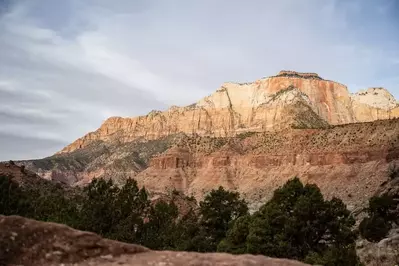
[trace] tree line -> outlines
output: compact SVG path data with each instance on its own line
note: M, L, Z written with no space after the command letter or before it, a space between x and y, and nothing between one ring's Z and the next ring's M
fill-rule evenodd
M247 203L240 196L238 192L227 191L222 187L213 190L182 215L173 197L179 193L174 191L170 200L151 203L148 193L145 188L139 188L135 180L129 178L121 188L114 184L112 180L96 179L82 189L67 193L61 187L53 186L47 188L19 186L11 177L0 176L0 214L9 215L18 215L39 220L62 223L78 229L94 232L104 237L124 242L140 244L154 250L172 250L206 252L226 252L236 254L260 254L268 256L294 259L313 264L326 265L360 265L355 248L355 243L358 233L354 227L355 221L342 201L337 198L326 200L316 185L310 184L305 185L297 178L293 178L275 191L271 200L254 213L250 215ZM379 201L374 199L371 203L369 220L362 222L360 231L373 241L380 239L385 230L377 238L372 228L376 222L372 219L394 218L392 207L386 207L386 200ZM378 213L378 218L374 218L373 212ZM186 198L187 201L196 201L192 198Z

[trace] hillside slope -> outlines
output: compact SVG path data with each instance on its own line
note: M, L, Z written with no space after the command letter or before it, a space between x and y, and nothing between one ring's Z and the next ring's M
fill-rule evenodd
M150 167L141 172L135 177L141 185L145 185L151 191L163 191L173 187L187 194L200 198L210 190L220 185L241 192L250 203L256 205L269 199L273 190L294 176L298 176L305 182L316 183L327 197L335 196L342 199L353 209L362 207L388 177L387 173L389 165L399 164L399 119L336 126L328 129L292 130L278 133L265 133L243 134L233 138L189 137L175 147L151 160Z

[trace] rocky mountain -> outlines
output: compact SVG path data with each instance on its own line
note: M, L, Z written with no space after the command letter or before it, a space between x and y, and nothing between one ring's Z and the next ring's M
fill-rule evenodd
M118 182L132 176L153 192L163 192L174 189L200 198L208 191L220 185L241 192L254 208L269 198L273 190L290 178L296 175L306 182L316 183L327 197L339 196L353 209L360 208L386 179L388 166L399 162L399 118L399 107L393 96L383 88L374 88L351 95L346 86L333 81L322 79L318 74L281 71L278 75L261 79L251 83L225 83L214 93L189 106L183 107L172 107L163 112L154 111L145 116L130 118L111 117L100 128L77 140L55 155L39 160L19 162L46 179L56 180L71 185L83 185L98 177L112 178Z
M122 142L128 142L140 138L151 140L179 133L194 134L219 137L230 136L244 132L257 132L283 130L290 127L321 128L328 124L335 125L359 122L364 122L399 117L399 107L392 95L384 89L380 88L371 89L351 95L346 86L336 82L323 79L315 73L301 73L290 71L281 71L278 75L262 79L249 83L225 83L212 94L191 105L184 107L173 106L164 112L154 110L145 116L130 118L112 117L105 121L99 129L84 136L63 149L61 153L70 152L84 147L97 140L108 141L117 139Z

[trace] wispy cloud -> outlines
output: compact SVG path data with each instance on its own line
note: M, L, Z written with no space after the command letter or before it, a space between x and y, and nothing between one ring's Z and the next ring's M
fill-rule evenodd
M112 115L133 116L144 114L152 109L164 109L171 104L182 105L189 104L212 92L224 81L250 81L264 76L271 75L282 69L318 72L321 76L347 84L352 91L379 82L399 97L397 58L399 54L398 18L396 12L397 2L389 0L378 1L364 0L341 1L337 0L290 0L274 1L256 0L249 3L241 1L182 1L140 0L136 1L76 0L55 1L51 0L15 0L0 13L0 124L0 133L8 137L0 137L0 160L13 156L24 158L47 155L61 149L63 145L98 127L103 120ZM24 139L21 143L30 143L27 149L19 148L17 153L6 141ZM47 149L41 149L44 139L50 139Z

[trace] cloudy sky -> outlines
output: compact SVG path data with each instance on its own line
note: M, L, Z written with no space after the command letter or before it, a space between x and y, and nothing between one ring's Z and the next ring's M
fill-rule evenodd
M325 78L346 84L351 91L374 86L385 86L399 99L399 0L224 0L55 0L0 0L0 160L38 158L50 155L89 131L94 131L108 116L131 116L142 115L153 109L165 109L169 105L188 105L211 93L224 81L244 82L275 74L282 69L316 72Z

